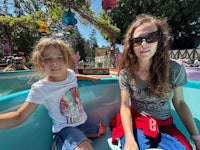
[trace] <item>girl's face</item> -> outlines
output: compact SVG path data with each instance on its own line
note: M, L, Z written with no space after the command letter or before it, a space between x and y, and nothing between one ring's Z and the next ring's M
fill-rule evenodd
M157 27L156 27L154 23L145 23L135 29L133 36L133 42L134 52L137 57L139 61L139 62L151 60L151 59L155 53L157 49L158 42L160 34ZM157 31L159 32L156 32Z
M56 48L52 46L45 50L42 57L43 57L43 62L42 64L44 68L46 73L48 76L48 80L53 81L61 81L66 79L67 75L67 69L68 69L65 58L64 57L59 49L56 49Z

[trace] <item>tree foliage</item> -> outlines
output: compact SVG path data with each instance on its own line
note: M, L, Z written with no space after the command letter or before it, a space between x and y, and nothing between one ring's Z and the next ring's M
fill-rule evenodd
M93 29L90 35L90 37L88 41L86 42L88 42L87 46L89 43L89 47L87 48L88 50L87 49L87 54L86 54L88 58L94 58L95 56L95 50L98 46L99 47L97 43L97 39L95 38L96 32L97 31Z
M149 1L139 0L118 0L117 2L117 6L109 15L112 22L115 25L120 29L120 34L117 39L118 44L119 43L123 43L123 38L126 31L130 24L134 21L136 16L142 13L152 14L153 15L157 16L166 17L168 20L169 25L171 29L172 50L173 49L193 48L196 47L199 42L200 41L196 41L200 36L200 0L170 0L166 1L162 0L153 0Z
M17 40L19 45L20 43L19 41L24 39L24 33L20 35L23 31L27 31L27 34L34 34L33 39L38 35L37 30L38 27L36 23L37 20L43 21L48 23L50 28L56 24L63 16L64 12L68 10L69 6L75 14L79 21L87 25L91 24L100 30L103 35L107 40L111 41L116 38L117 34L119 33L119 29L108 21L101 18L97 18L90 6L91 4L91 0L50 0L52 1L44 0L37 0L39 1L32 0L26 1L28 0L13 0L14 7L13 12L8 11L8 3L5 2L6 9L5 13L0 9L0 14L4 14L6 15L0 15L0 25L2 28L1 35L1 40L4 43L8 42L11 47L15 47L17 43L12 43L15 35L22 38L15 38L16 42ZM82 52L80 52L83 60L85 58L85 54ZM90 55L93 55L93 52L91 50ZM85 43L81 45L80 47L85 45ZM92 43L88 42L89 46ZM77 40L80 42L83 40ZM31 36L25 35L29 37ZM25 45L30 43L24 44Z
M86 58L87 57L91 57L93 49L94 48L90 46L92 45L93 47L93 42L97 40L94 37L93 41L88 41L83 38L80 34L77 28L74 28L70 35L68 36L67 40L72 47L72 48L74 51L75 54L78 50L80 56L80 60L84 60L85 62Z
M200 39L200 0L167 0L169 1L157 0L146 1L142 0L117 0L117 7L109 14L103 11L100 15L100 18L97 17L91 8L91 4L92 0L50 0L52 1L44 0L13 0L14 9L11 11L9 11L10 5L9 1L4 0L1 3L3 7L0 8L0 34L1 42L8 42L11 46L15 44L12 43L13 35L17 35L20 36L20 32L30 29L28 32L33 33L33 38L38 35L35 31L38 28L35 22L37 20L48 22L50 24L54 24L62 17L64 12L70 8L72 9L79 21L85 24L92 24L100 31L104 38L113 43L117 42L119 44L123 43L123 38L126 31L129 26L138 14L145 13L154 14L152 15L166 17L168 20L171 29L172 37L171 35L172 45L172 49L181 48L191 48L196 47L199 43L198 39ZM22 31L21 28L25 28Z
M0 34L0 38L1 44L3 44L8 43L11 48L13 53L16 51L16 52L21 51L27 52L27 54L31 50L36 37L40 37L39 36L37 32L37 26L33 20L30 16L21 16L16 18L11 16L7 17L1 15L0 18L0 29L1 27ZM18 48L20 49L15 49Z

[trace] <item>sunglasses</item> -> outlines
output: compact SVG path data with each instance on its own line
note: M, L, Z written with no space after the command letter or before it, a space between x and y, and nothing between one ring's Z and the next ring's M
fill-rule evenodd
M141 45L143 41L144 38L146 42L149 43L153 43L159 41L161 38L161 31L159 30L154 32L149 33L143 37L131 38L132 43L134 47L137 47Z

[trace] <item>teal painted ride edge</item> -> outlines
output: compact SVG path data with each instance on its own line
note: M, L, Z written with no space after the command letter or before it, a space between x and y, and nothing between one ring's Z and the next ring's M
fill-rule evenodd
M28 90L24 90L19 92L13 93L0 97L0 102L3 101L7 101L12 99L16 97L27 95L28 95L28 94L30 90L29 88Z
M200 89L200 81L192 80L188 80L188 83L184 85L184 87L188 87L193 88Z
M0 101L3 101L11 99L15 97L19 97L18 96L26 94L27 95L30 90L29 88L28 90L26 90L14 93L0 97ZM118 82L118 78L103 78L99 80L95 83L97 84L106 84L111 83ZM187 87L200 89L200 83L199 81L189 80L187 84L184 85L184 87ZM82 81L78 81L78 85L79 87L86 86L94 85L95 84L93 81L83 80Z
M33 70L18 70L16 71L0 71L0 79L3 79L7 77L8 76L22 75L31 74L35 73L34 72Z
M118 79L116 78L103 78L94 83L88 80L78 81L78 84L82 93L80 94L87 96L82 100L86 100L85 107L86 105L87 110L93 114L100 115L104 122L107 126L107 134L99 138L95 139L94 144L95 150L111 150L106 141L111 137L111 133L109 127L109 123L112 118L119 110L119 104L120 98L119 94ZM51 120L47 116L47 112L42 105L32 115L26 122L19 126L10 129L0 130L0 135L2 143L0 141L0 146L2 150L9 150L13 149L13 147L17 150L27 150L27 146L29 150L43 150L50 149L52 141L51 126ZM9 106L15 106L15 101L19 100L22 104L25 99L30 89L18 92L1 97L0 96L0 101L2 109ZM183 87L188 87L196 89L199 89L200 86L200 82L194 81L190 81ZM177 117L174 117L175 121L183 133L186 133L186 130L180 126L180 122ZM195 120L197 123L199 130L200 121L198 116ZM177 116L173 110L172 109L174 116ZM116 103L113 103L113 100L117 100ZM31 139L38 139L37 142L33 140ZM93 100L88 102L88 98ZM117 99L114 98L117 94ZM98 101L98 97L100 100L102 101ZM188 140L189 138L188 134L187 136ZM23 143L25 144L18 144ZM9 143L12 142L12 144Z
M103 84L114 83L118 82L118 78L102 78L98 80L97 80L95 84L93 81L89 80L79 80L78 83L79 88L80 87L84 86L88 86L98 84L98 85Z
M101 84L106 84L118 82L118 78L101 78L103 79L99 79L95 84L93 81L87 80L82 80L78 81L78 86L80 87L84 86L88 86L96 84L100 85ZM31 89L26 89L28 90L25 90L13 93L0 97L0 102L3 101L9 100L14 98L17 97L21 96L21 95L25 96L23 95L28 95L28 94L30 90Z
M11 149L20 150L46 150L50 149L52 142L51 124L51 119L47 116L47 112L45 108L41 104L37 109L24 123L18 126L8 129L0 130L0 137L1 141L0 144L1 150L13 150ZM86 107L87 111L92 112L89 114L95 114L98 116L100 115L103 120L108 124L112 117L118 112L119 104L119 99L113 103L114 98L119 97L119 93L118 80L114 79L110 79L102 80L101 79L94 83L91 81L78 81L78 84L80 84L80 90L82 97L83 103L85 102ZM27 96L30 89L26 90L7 95L0 98L0 111L3 112L15 109L16 103L18 106L23 103ZM106 143L102 145L102 141L106 141L110 137L110 133L109 128L107 134L100 138L95 140L95 150L101 150L103 149L108 150L109 146ZM102 86L108 88L108 90L104 88L102 90ZM99 90L101 92L99 95ZM34 140L37 139L37 141Z

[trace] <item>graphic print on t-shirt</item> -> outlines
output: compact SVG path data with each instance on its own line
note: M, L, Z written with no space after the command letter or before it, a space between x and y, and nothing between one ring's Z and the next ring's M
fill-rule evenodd
M70 89L64 94L65 95L61 98L60 103L60 111L62 115L66 117L66 123L71 124L69 123L74 123L78 122L83 114L83 109L82 105L80 101L80 97L79 92L77 87L74 87Z
M140 108L144 109L144 108L149 110L152 109L163 109L161 110L168 109L170 107L168 101L163 98L161 98L157 95L149 95L145 94L147 93L147 88L142 88L144 89L136 89L131 91L130 96L133 99L135 99L134 101L132 100L132 106L133 104L136 108Z

